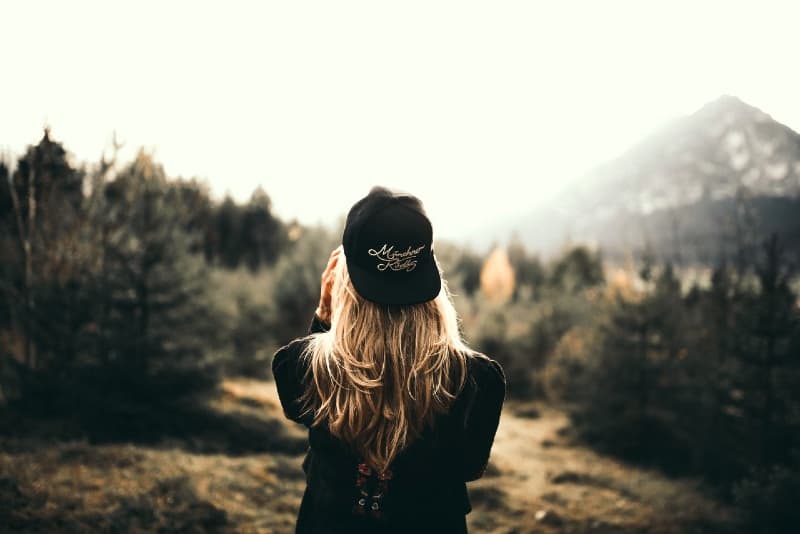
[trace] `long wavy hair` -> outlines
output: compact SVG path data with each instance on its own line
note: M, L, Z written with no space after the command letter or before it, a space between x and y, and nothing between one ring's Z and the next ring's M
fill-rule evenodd
M457 316L444 279L441 292L435 299L421 304L402 306L380 305L362 298L352 286L343 253L335 268L331 302L331 326L330 331L311 335L303 356L309 359L307 387L301 399L307 413L314 413L313 426L327 423L330 433L351 446L373 468L384 471L401 451L435 423L436 417L446 411L463 387L467 376L467 358L477 354L469 350L460 336Z

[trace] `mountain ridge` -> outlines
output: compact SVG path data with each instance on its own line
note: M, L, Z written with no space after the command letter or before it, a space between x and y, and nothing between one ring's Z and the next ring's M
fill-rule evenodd
M787 218L784 239L794 243L800 231L800 215L792 216L795 206L800 214L800 135L768 114L732 95L724 95L705 104L692 114L675 119L641 139L617 157L598 165L559 194L550 205L494 231L494 235L516 233L526 244L547 257L568 242L577 241L598 246L613 256L629 255L645 248L655 249L656 254L673 260L712 261L707 252L714 241L732 239L721 230L734 226L746 226L754 241L764 233L785 230L769 210L776 210ZM725 256L731 253L728 245L717 248L716 256ZM685 250L673 250L678 242Z

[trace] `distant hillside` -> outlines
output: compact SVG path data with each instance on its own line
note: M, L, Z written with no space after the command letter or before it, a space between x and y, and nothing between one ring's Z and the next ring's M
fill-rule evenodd
M646 138L618 158L597 168L554 201L551 207L509 225L508 232L516 231L525 242L546 254L567 241L589 242L601 246L611 257L640 252L647 244L658 257L683 263L716 261L723 255L730 258L755 246L762 236L776 231L797 254L800 250L800 135L763 112L731 96L722 96L691 115L677 120Z

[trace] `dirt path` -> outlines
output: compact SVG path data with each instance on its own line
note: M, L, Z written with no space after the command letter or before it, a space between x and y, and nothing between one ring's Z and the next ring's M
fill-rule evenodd
M489 505L504 502L500 512L481 505L470 521L476 532L659 532L682 533L727 530L718 522L727 523L733 513L704 495L702 486L695 481L670 479L657 472L634 467L595 453L582 446L570 446L558 433L569 424L563 413L548 407L537 406L538 417L520 417L515 411L532 411L530 406L524 407L510 403L503 414L492 452L490 476L471 484L471 492L479 498L485 494Z
M514 533L533 532L632 532L679 533L721 531L732 516L732 511L704 495L702 486L695 481L670 479L657 472L629 466L613 459L599 455L584 447L570 445L559 434L559 430L569 425L568 419L563 413L547 406L522 405L508 402L503 412L493 448L487 477L468 485L475 509L468 517L472 532ZM229 384L230 392L260 400L269 405L280 407L274 384L257 382Z

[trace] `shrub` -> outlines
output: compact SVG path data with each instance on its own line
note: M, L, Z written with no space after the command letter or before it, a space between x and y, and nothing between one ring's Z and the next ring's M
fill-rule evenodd
M736 502L745 515L745 520L749 532L769 534L795 533L800 523L800 507L798 507L798 496L800 496L800 451L795 451L794 462L790 465L774 465L767 469L753 470L750 475L736 484L733 491Z

